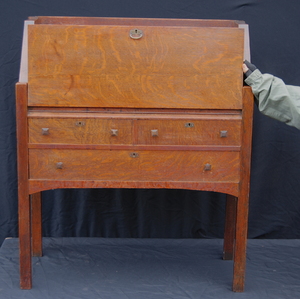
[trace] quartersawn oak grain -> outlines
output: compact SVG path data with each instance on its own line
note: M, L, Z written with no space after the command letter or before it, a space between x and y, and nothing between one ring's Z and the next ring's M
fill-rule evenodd
M123 107L126 101L126 107L137 108L180 108L213 109L241 109L241 92L242 76L239 68L243 58L243 30L238 28L217 28L158 26L138 26L145 34L140 40L134 40L129 37L130 26L92 25L69 25L38 25L29 27L29 68L28 72L29 82L29 106L110 107Z
M73 144L116 145L116 144L133 145L208 145L239 146L241 142L241 132L239 129L241 125L241 115L228 115L226 119L220 117L220 115L194 114L187 115L184 119L182 115L170 114L164 114L150 113L146 114L118 113L98 113L94 112L86 113L54 113L50 114L41 112L37 115L28 117L29 129L29 144ZM157 136L152 135L152 130L156 130ZM46 135L42 130L47 129ZM225 136L220 134L225 131Z
M209 182L213 181L239 183L239 162L240 158L238 152L220 152L212 151L208 152L188 151L149 151L97 150L79 150L47 149L30 149L29 154L30 166L29 179L62 180L102 180L107 181L111 180L132 181L159 181L163 182L174 181L194 181ZM205 171L204 166L208 163L212 165L212 171ZM62 169L58 169L56 166L59 162L63 163ZM138 155L136 157L131 157L132 152Z

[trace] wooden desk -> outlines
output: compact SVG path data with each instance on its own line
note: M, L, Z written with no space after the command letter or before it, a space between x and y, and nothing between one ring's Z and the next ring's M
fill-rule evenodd
M41 207L41 191L56 188L176 188L222 192L227 194L227 205L223 259L234 259L233 291L241 292L244 288L247 230L253 99L250 89L244 86L241 68L244 52L244 30L240 28L239 22L216 20L198 20L39 17L30 19L25 25L20 81L16 86L18 157L20 265L21 288L30 289L32 285L31 255L42 256Z

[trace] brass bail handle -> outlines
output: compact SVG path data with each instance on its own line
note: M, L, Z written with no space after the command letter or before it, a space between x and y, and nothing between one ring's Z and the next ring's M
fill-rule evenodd
M130 31L129 36L133 39L138 39L142 38L143 34L143 31L139 29L133 29L131 30Z

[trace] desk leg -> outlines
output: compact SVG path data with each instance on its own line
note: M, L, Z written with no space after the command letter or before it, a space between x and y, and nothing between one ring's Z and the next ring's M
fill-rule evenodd
M20 267L20 289L31 289L32 285L32 272L31 249L31 229L30 220L31 215L30 210L30 200L29 196L26 192L22 192L21 188L19 186L19 233Z
M19 224L19 241L20 263L20 287L23 289L31 289L32 285L32 273L31 250L31 206L28 187L28 150L27 145L28 141L27 136L27 83L16 83L16 111L17 133L17 141L18 145L17 149L18 159L18 202Z
M238 198L237 203L236 229L236 234L234 250L234 268L233 287L233 291L238 292L243 292L244 290L245 279L246 259L247 234L248 214L248 201L245 197L249 197L245 195L243 199L242 196Z
M227 195L226 200L226 205L225 226L224 238L223 255L223 259L226 260L231 260L233 259L234 249L236 225L236 213L237 197L231 195Z
M31 195L31 210L32 230L32 256L42 257L42 213L41 196L41 192L37 192L37 193Z
M234 250L234 268L233 287L233 291L238 292L243 292L244 290L245 279L246 257L247 236L248 228L249 193L250 189L250 161L251 155L252 133L253 102L253 95L250 88L248 86L243 88L243 114L242 137L241 162L240 185L239 194L237 202L236 223L235 243Z

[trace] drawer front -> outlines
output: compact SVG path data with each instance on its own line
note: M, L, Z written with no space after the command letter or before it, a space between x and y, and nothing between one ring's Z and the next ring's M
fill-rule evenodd
M104 180L108 181L112 180L125 181L163 181L161 182L175 181L206 182L238 182L240 167L240 159L239 152L234 152L192 151L140 151L134 152L122 150L74 150L52 149L29 149L29 173L30 179L65 180Z
M55 144L132 144L132 120L108 119L86 118L28 118L29 128L29 143L36 144L34 143Z
M240 145L241 141L241 120L191 120L188 119L184 120L140 120L137 122L138 138L138 144L165 145Z

